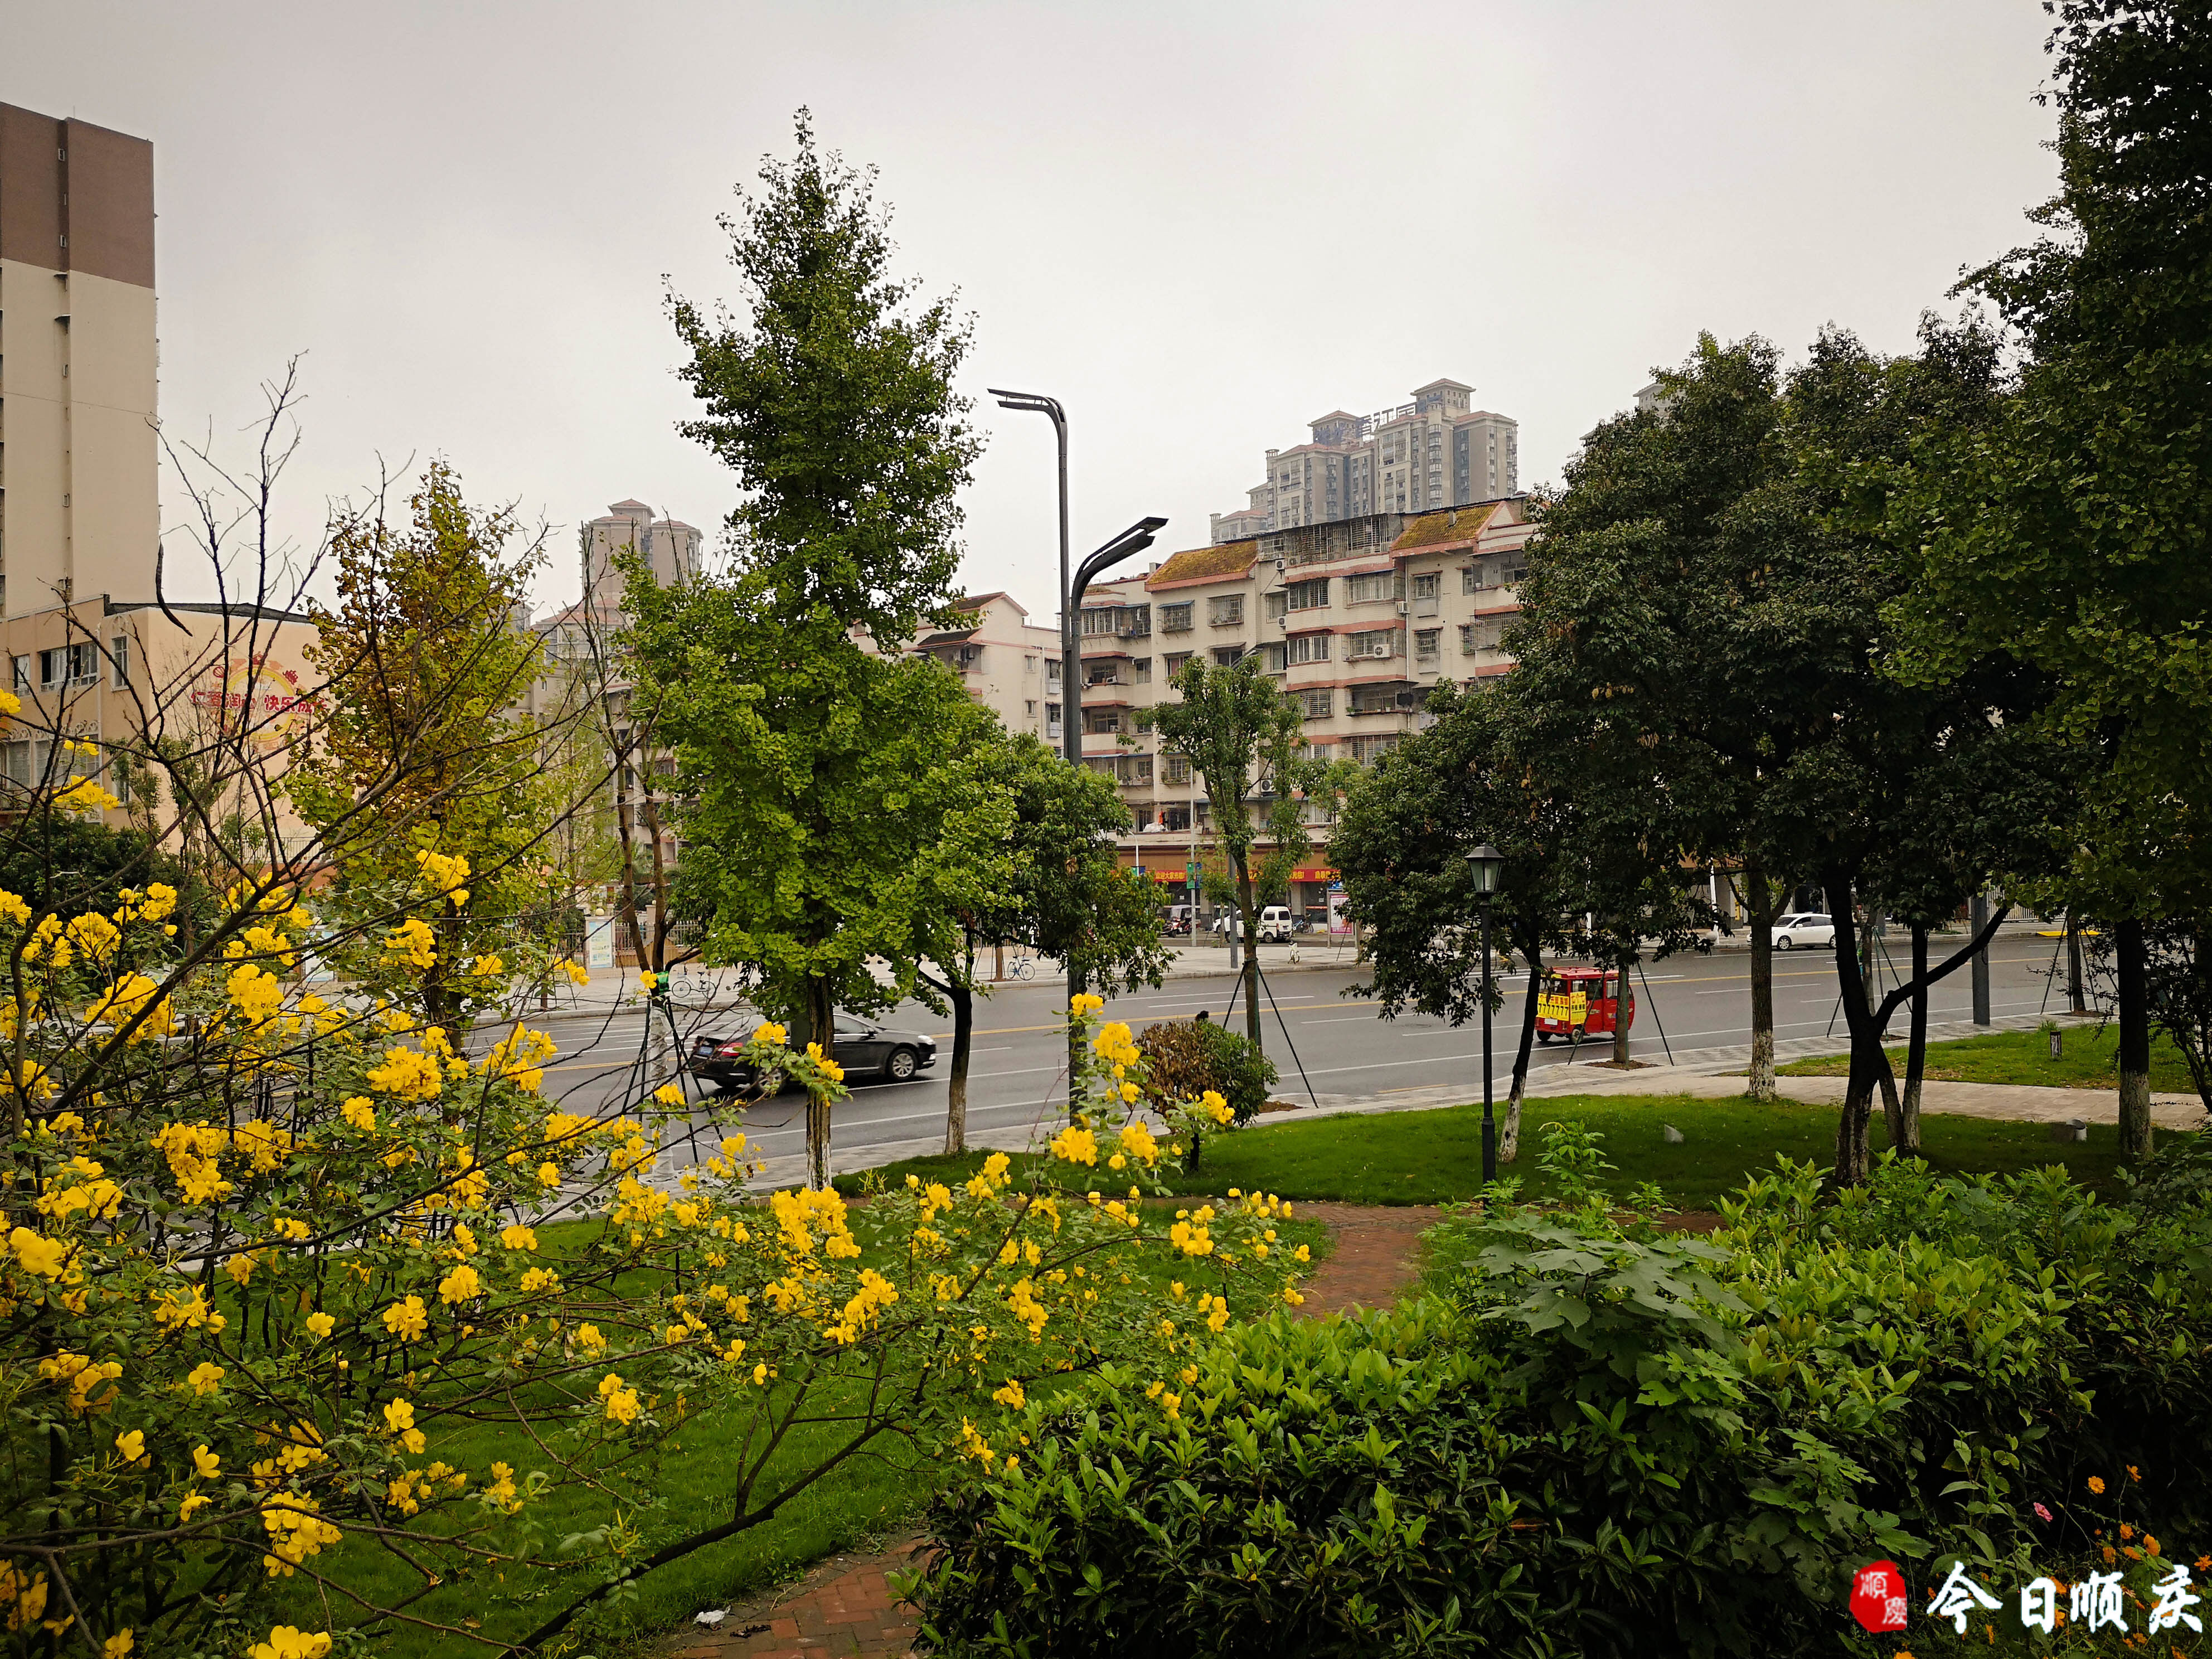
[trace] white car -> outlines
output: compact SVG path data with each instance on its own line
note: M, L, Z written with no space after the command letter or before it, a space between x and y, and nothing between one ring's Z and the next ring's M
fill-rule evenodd
M1779 950L1821 947L1834 948L1835 933L1832 917L1826 914L1806 913L1782 916L1771 929L1771 945Z
M1291 936L1293 927L1291 913L1286 906L1266 906L1260 914L1256 927L1256 936L1261 942L1288 942Z

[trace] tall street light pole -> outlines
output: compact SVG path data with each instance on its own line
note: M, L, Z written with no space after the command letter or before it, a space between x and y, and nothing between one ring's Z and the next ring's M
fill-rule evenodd
M1486 1186L1497 1179L1497 1142L1493 1109L1492 1012L1492 978L1490 929L1492 903L1504 860L1496 848L1486 842L1466 855L1474 890L1479 905L1482 965L1482 1060L1483 1066L1482 1178Z

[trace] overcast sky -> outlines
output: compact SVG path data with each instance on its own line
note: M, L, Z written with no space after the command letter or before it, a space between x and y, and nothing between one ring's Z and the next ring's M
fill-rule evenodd
M1168 516L1162 550L1194 545L1318 413L1384 408L1442 374L1520 422L1522 485L1555 478L1582 434L1706 331L1767 335L1794 354L1828 320L1899 350L1960 270L2028 238L2022 211L2052 191L2041 10L2032 0L1390 3L747 3L745 0L228 4L210 0L0 0L0 100L145 136L155 144L164 422L225 440L255 411L257 383L304 352L306 444L288 485L289 522L311 541L325 496L357 489L387 459L447 455L477 499L510 500L557 526L544 601L574 593L574 524L632 495L711 529L734 500L731 477L672 428L688 409L662 301L664 273L688 296L734 295L716 216L808 104L823 144L879 167L903 271L975 313L975 351L962 377L989 442L967 498L967 580L1050 611L1056 551L1048 426L991 405L987 384L1051 392L1069 409L1079 553L1147 513Z

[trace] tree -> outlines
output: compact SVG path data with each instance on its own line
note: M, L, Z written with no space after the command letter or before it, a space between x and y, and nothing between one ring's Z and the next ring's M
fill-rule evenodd
M1173 681L1178 700L1150 711L1164 753L1185 757L1205 781L1218 838L1234 871L1245 951L1244 984L1248 1038L1262 1047L1252 852L1263 836L1272 843L1271 856L1295 862L1309 845L1300 818L1300 793L1306 774L1297 754L1303 727L1298 708L1261 669L1260 655L1252 653L1231 665L1208 665L1194 653ZM1255 817L1252 803L1255 794L1265 805Z
M1358 991L1377 997L1388 1018L1411 1006L1458 1024L1482 1017L1482 971L1478 910L1465 854L1487 841L1506 856L1490 910L1494 939L1524 965L1528 981L1498 1157L1514 1162L1546 949L1562 938L1573 879L1568 853L1571 807L1542 785L1516 746L1522 722L1513 679L1496 691L1438 687L1428 702L1436 723L1409 738L1351 788L1329 853L1345 885L1346 913L1368 932L1369 981ZM1491 1007L1503 1006L1493 976Z
M977 759L984 798L1001 799L1011 808L1011 823L995 833L976 820L964 844L943 843L939 851L948 887L920 981L947 1000L955 1024L948 1081L947 1153L964 1150L967 1085L980 950L1002 941L1018 943L1076 970L1093 992L1109 998L1141 986L1158 987L1173 953L1158 935L1157 889L1147 876L1117 867L1114 838L1127 830L1131 819L1108 779L1086 769L1074 768L1030 733L1008 734L994 726ZM1080 1066L1071 1060L1071 1099Z
M408 933L364 937L328 954L361 982L380 987L395 974L412 979L434 1023L459 1036L476 1007L502 993L501 952L545 955L551 942L542 922L533 940L521 930L542 908L543 884L535 853L556 814L539 787L542 736L533 722L514 714L538 667L538 641L517 623L527 616L526 582L539 561L534 543L515 557L506 548L518 529L512 513L471 508L451 466L440 460L425 470L404 529L387 520L381 495L364 512L343 512L331 538L339 599L337 609L312 611L320 637L304 654L327 679L325 717L297 746L287 787L303 818L324 837L335 877L325 908L367 923L409 908L410 894L424 885L446 896L433 922L412 917Z
M2033 214L2047 234L1969 276L1961 288L1991 299L2029 351L2016 389L1995 425L1948 433L1923 447L1913 488L1898 492L1894 525L1923 555L1902 605L1899 672L1917 684L1958 674L1965 664L1994 655L2047 674L2053 684L2046 727L2085 749L2095 777L2070 832L2071 865L2048 894L2110 926L2118 953L2120 1139L2130 1157L2150 1152L2146 932L2165 917L2212 917L2212 679L2202 640L2212 602L2212 222L2206 210L2212 142L2202 113L2212 101L2212 28L2201 7L2170 0L2061 0L2051 39L2061 191Z
M934 664L872 655L854 635L895 642L951 615L962 489L979 447L951 382L969 337L944 301L919 305L911 284L890 277L887 223L872 200L873 177L817 152L810 118L799 112L795 159L763 161L757 187L721 221L749 306L742 319L671 296L671 315L690 357L679 371L705 408L680 428L734 470L745 496L730 515L727 571L663 592L633 571L628 590L639 672L678 757L687 833L710 844L720 865L709 958L751 967L761 977L760 995L831 1053L837 1004L873 1007L912 987L927 849L946 813L962 809L947 764L959 729L958 690ZM808 1127L815 1180L827 1182L827 1116ZM867 967L877 955L893 963L890 986L880 985Z
M1774 1097L1773 1014L1770 930L1788 885L1764 788L1809 720L1796 670L1813 619L1792 595L1765 520L1767 485L1788 463L1778 442L1778 353L1757 337L1725 347L1706 334L1680 368L1656 371L1664 395L1660 405L1600 423L1568 467L1566 489L1537 511L1515 681L1533 721L1532 757L1586 796L1587 836L1610 825L1616 851L1591 850L1593 878L1628 877L1624 891L1591 895L1588 908L1601 915L1680 909L1673 868L1684 862L1730 865L1746 905L1751 945L1751 1095ZM1671 824L1655 843L1658 864L1642 849L1651 822L1663 813Z

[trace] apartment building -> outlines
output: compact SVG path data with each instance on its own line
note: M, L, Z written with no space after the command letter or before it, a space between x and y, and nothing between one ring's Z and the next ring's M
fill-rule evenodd
M1517 422L1506 416L1472 407L1474 387L1442 378L1414 390L1412 402L1361 417L1340 409L1310 422L1310 441L1291 449L1267 451L1265 480L1249 490L1245 508L1212 517L1212 541L1218 545L1286 529L1390 513L1415 514L1510 496L1517 491Z
M1055 747L1061 743L1061 639L1058 628L1031 623L1027 610L1006 592L994 592L960 600L963 618L959 626L932 631L916 641L911 649L933 656L958 674L971 696L996 713L1009 732L1030 732Z
M1308 758L1370 763L1426 722L1425 693L1443 680L1485 683L1510 670L1501 639L1515 615L1531 525L1525 497L1511 496L1420 514L1389 512L1305 525L1176 554L1144 574L1094 586L1082 611L1084 757L1087 765L1114 778L1139 827L1124 846L1130 861L1161 872L1164 887L1178 890L1186 848L1209 830L1209 801L1185 762L1159 754L1157 738L1141 730L1143 711L1171 697L1172 678L1194 655L1222 665L1261 653L1269 675L1301 705ZM1293 883L1293 908L1322 909L1332 872L1327 863L1328 810L1318 803L1306 809L1316 853Z

